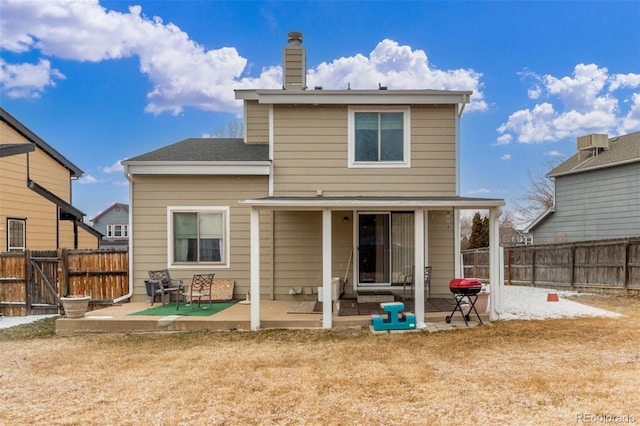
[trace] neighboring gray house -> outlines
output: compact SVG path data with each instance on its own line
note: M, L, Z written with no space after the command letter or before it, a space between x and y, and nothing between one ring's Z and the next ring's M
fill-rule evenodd
M578 138L577 143L578 153L549 172L547 176L555 181L555 204L529 225L526 231L532 235L534 244L541 244L618 238L640 235L640 131L626 135L610 138L606 135L596 134Z
M94 228L103 234L102 238L99 242L99 249L115 249L128 248L129 236L129 205L119 203L115 202L97 215L91 220Z

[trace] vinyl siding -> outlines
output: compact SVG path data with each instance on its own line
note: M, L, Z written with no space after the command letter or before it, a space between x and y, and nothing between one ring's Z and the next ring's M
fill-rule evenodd
M640 162L615 167L556 177L556 205L555 212L533 230L535 244L559 242L568 242L614 238L640 235L640 174Z
M27 187L27 168L29 168L31 178L61 198L69 201L70 187L70 176L68 171L39 148L32 152L0 158L0 179L2 183L0 190L0 246L3 252L7 250L7 218L26 218L26 243L28 248L33 250L54 249L58 248L57 206L39 195ZM30 143L3 121L0 124L0 143Z
M317 295L308 295L311 291L316 292L318 287L322 287L322 212L285 212L277 211L274 218L274 278L276 299L314 299ZM425 213L428 220L428 244L429 260L426 265L432 265L432 296L446 297L451 295L448 282L454 277L454 263L453 226L446 223L446 213L442 211L429 211ZM352 211L333 211L332 216L332 276L344 280L346 274L348 281L344 287L346 297L354 297L353 268L357 259L353 257L349 260L353 247L354 223ZM290 287L303 294L293 296L288 294Z
M428 260L424 266L432 266L431 289L432 297L450 297L451 293L449 289L450 280L454 278L454 256L455 258L454 245L453 211L451 215L451 224L446 224L446 212L442 211L428 211L424 213L428 220L428 233L426 237L428 240Z
M315 195L317 190L322 190L326 196L382 196L390 194L412 196L455 196L455 111L453 106L411 106L411 168L348 168L348 108L344 106L287 106L275 105L274 110L274 196L306 196Z
M195 273L210 272L223 279L235 279L235 294L242 299L250 287L250 209L239 203L239 200L266 196L268 185L267 177L237 176L156 176L134 175L132 201L130 209L133 213L131 234L133 267L132 275L134 282L134 300L143 301L146 295L144 282L148 277L148 270L167 268L168 260L167 231L167 206L230 206L230 268L217 268L197 267L186 269L172 268L171 276L189 281ZM261 297L268 298L272 296L272 272L271 213L261 213Z
M245 101L246 129L246 143L269 143L269 113L270 105L259 105L257 101L249 100Z

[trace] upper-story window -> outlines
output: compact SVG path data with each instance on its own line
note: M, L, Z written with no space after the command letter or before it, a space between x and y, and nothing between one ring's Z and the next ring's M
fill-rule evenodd
M107 224L107 238L128 238L128 224Z
M209 264L223 266L228 265L228 248L229 240L228 207L170 207L168 211L169 229L168 233L169 243L170 263L175 266L181 264Z
M410 167L410 118L409 108L400 108L386 109L380 108L370 109L351 107L349 111L349 167Z
M8 219L7 222L8 231L7 238L7 245L8 251L24 251L26 248L26 220L22 219Z

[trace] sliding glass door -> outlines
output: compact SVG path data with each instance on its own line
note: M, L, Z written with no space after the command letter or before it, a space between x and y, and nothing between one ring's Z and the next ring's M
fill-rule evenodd
M362 287L377 286L388 286L401 283L405 274L411 273L414 251L414 216L412 212L383 212L379 213L358 213L358 235L357 239L358 245L358 286Z

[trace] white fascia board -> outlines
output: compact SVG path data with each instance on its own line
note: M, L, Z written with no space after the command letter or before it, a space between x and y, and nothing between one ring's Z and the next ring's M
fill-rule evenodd
M413 91L391 91L385 90L363 91L348 90L340 91L325 91L321 90L313 91L257 90L257 98L260 104L329 104L360 105L398 105L458 104L470 102L471 92L424 91L417 90Z
M255 89L236 89L235 91L234 89L235 95L235 99L238 100L258 100L257 90Z
M438 200L426 199L418 199L404 200L395 198L371 200L367 199L362 200L345 198L346 199L324 199L319 196L317 200L305 199L296 200L292 199L283 200L281 199L250 199L239 202L242 204L246 204L252 207L273 210L313 210L326 208L333 209L377 209L381 208L406 209L420 209L445 210L454 208L463 209L488 209L496 207L501 207L505 205L505 201L501 199L497 199L467 200L463 199L459 200L447 199Z
M140 161L142 162L126 162L127 173L131 175L237 175L270 175L271 163L267 161L243 162L200 162L188 161L166 162Z

